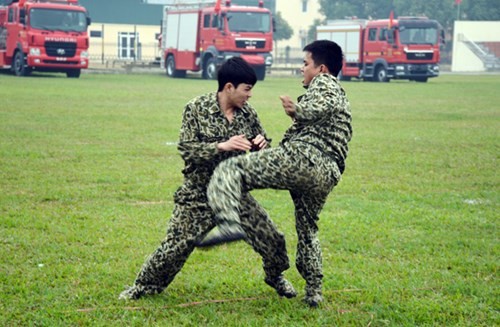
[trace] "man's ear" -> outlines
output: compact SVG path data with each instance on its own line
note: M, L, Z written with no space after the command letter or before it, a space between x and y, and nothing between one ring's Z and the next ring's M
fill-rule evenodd
M224 90L231 91L234 87L234 86L231 82L227 82L224 86Z

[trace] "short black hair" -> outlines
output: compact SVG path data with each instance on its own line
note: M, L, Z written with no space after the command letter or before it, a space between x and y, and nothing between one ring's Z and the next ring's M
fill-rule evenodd
M257 77L254 70L245 60L240 57L233 57L225 61L220 68L217 75L218 83L218 92L222 91L224 87L228 82L232 84L236 87L242 83L246 84L255 85L257 81Z
M341 70L343 65L343 56L341 47L336 43L332 41L326 40L317 40L309 44L304 47L303 50L311 53L311 57L315 65L326 65L332 75L337 76Z

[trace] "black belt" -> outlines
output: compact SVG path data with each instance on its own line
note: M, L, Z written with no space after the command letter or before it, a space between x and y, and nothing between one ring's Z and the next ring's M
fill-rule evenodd
M341 174L344 172L345 168L345 161L341 158L335 153L330 153L326 152L319 146L315 144L301 140L297 142L301 142L309 145L315 148L321 152L323 154L331 158L337 163L339 170Z

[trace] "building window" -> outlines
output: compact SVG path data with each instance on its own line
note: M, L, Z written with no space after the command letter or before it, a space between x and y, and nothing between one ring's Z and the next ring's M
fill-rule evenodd
M301 37L301 48L304 48L307 44L307 38L305 37Z
M302 12L307 12L307 8L308 0L302 0Z
M138 41L139 37L139 33L129 32L119 32L118 37L118 57L121 59L140 59L140 49L137 49L141 46Z
M300 29L299 32L299 36L301 44L301 48L304 48L307 44L307 31L303 29Z
M101 38L102 36L102 31L92 30L90 32L90 37L92 37Z

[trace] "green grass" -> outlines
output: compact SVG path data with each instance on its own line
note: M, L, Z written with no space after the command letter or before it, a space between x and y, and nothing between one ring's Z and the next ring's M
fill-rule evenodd
M169 79L161 75L113 75L83 74L80 79L68 79L61 75L40 75L22 79L2 74L0 80L0 325L5 326L326 326L491 326L500 324L498 269L499 178L498 173L500 113L500 75L476 76L445 75L425 83L397 82L384 83L344 82L352 105L354 135L343 181L335 188L321 215L320 234L324 255L324 305L315 311L302 304L304 282L293 266L286 274L300 292L297 299L281 299L264 283L260 257L241 241L206 251L195 251L166 292L134 302L120 302L116 296L133 280L143 261L161 241L173 206L172 194L182 181L182 162L173 143L177 140L183 106L193 96L216 89L216 82L197 79ZM298 96L302 91L299 78L270 78L256 85L251 103L257 108L264 126L276 145L290 122L280 107L279 94ZM290 258L294 263L296 239L292 203L286 191L261 190L253 192L286 236Z

